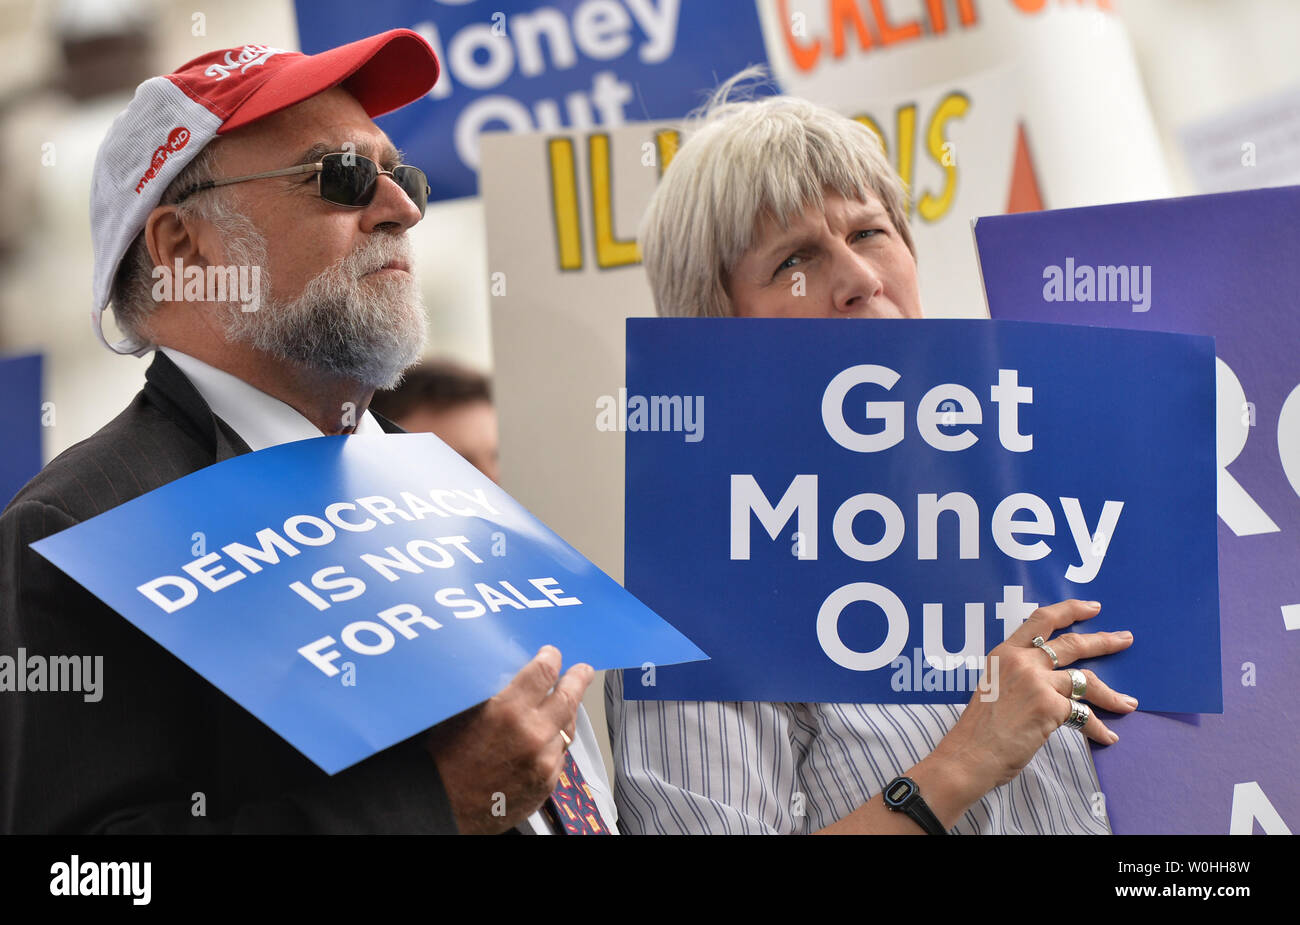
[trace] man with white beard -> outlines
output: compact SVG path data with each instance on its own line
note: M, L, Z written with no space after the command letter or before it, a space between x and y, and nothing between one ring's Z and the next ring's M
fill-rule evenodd
M53 461L15 497L0 519L0 650L104 656L102 701L87 705L79 695L24 693L0 697L0 832L422 832L575 831L557 816L559 800L582 811L581 831L612 831L615 814L589 722L578 703L594 672L582 664L560 675L560 653L548 645L494 699L332 777L30 549L29 544L212 463L253 450L325 434L380 434L398 429L366 410L375 388L393 386L422 352L425 325L405 232L424 216L428 178L407 164L371 118L423 97L437 79L438 64L427 42L410 30L395 30L308 57L259 44L213 52L143 84L109 131L95 162L91 213L95 258L93 328L102 340L101 314L110 303L125 338L112 349L138 355L156 351L140 395L114 421Z

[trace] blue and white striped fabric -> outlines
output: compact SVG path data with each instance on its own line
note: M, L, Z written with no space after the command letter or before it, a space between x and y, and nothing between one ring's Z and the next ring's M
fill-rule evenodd
M964 707L953 705L831 704L801 703L623 701L621 671L606 672L606 703L615 767L615 793L620 829L625 833L797 834L814 832L845 817L929 753L955 723ZM953 831L959 834L1110 834L1106 818L1093 814L1100 788L1084 736L1074 730L1058 729L1015 780L991 791L967 811Z

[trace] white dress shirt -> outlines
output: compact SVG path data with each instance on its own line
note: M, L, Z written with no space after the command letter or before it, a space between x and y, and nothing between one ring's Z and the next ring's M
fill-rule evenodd
M931 752L960 716L962 705L930 705L734 702L624 701L622 672L606 672L606 704L615 766L616 798L624 831L631 833L802 834L814 832L842 819ZM1087 742L1077 730L1058 729L1015 779L980 798L951 830L959 834L1110 834Z
M322 436L322 432L309 420L290 405L256 388L235 376L174 349L163 346L162 351L189 379L214 413L227 424L255 451L286 443ZM382 436L385 432L370 412L367 410L356 418L355 434L361 436ZM340 421L347 409L340 408Z
M239 378L174 349L160 348L189 379L214 413L227 424L255 451L282 444L322 436L321 431L309 420L290 405L259 390ZM569 750L590 788L603 820L612 834L617 832L617 811L593 729L585 711L579 706L573 742ZM553 827L541 812L535 812L517 828L527 834L554 834ZM359 436L383 436L386 432L368 410L357 417L355 434Z

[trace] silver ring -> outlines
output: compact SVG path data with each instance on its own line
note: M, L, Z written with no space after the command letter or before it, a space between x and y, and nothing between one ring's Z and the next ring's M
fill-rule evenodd
M1063 726L1074 729L1082 729L1087 722L1091 715L1090 711L1087 705L1081 702L1073 702L1071 712L1063 724Z
M572 739L563 729L559 729L559 733L564 742L564 747L566 752L572 744Z
M1086 676L1080 670L1073 668L1065 669L1069 676L1071 681L1072 689L1070 696L1071 700L1078 701L1082 699L1086 694L1087 682Z
M1059 661L1055 652L1044 640L1042 636L1037 636L1033 638L1032 643L1034 646L1039 648L1048 655L1052 662L1053 669L1059 668Z

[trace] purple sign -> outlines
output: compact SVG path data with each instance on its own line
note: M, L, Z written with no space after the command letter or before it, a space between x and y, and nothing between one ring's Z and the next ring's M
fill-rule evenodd
M1300 188L1292 187L978 219L975 235L991 318L1088 324L1211 335L1216 338L1218 496L1221 632L1224 707L1222 715L1143 713L1106 720L1122 739L1117 746L1094 753L1115 833L1283 834L1300 825L1300 740L1292 726L1300 673L1300 318L1295 305L1300 286ZM1178 557L1178 547L1152 551L1152 556Z

